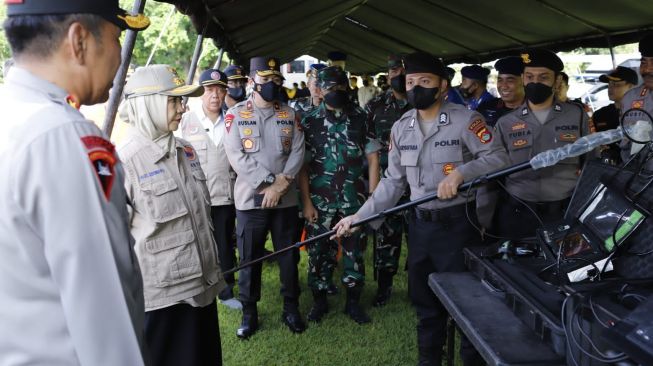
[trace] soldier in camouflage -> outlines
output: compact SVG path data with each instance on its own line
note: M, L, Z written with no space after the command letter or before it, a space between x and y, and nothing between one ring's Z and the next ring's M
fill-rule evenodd
M312 64L306 74L307 78L307 86L311 96L301 98L291 101L290 106L298 113L300 117L307 115L321 103L321 99L317 85L317 72L327 66L324 64L319 63L315 64Z
M388 73L391 89L387 92L377 97L368 103L365 108L367 115L369 128L375 135L382 147L379 154L381 172L386 171L388 164L388 148L390 140L390 132L393 124L406 112L412 108L406 99L405 72L401 58L397 55L391 55L388 59ZM375 239L374 270L377 275L378 289L373 304L377 307L386 305L391 293L394 275L397 273L403 234L407 225L403 213L388 216L381 227L377 230ZM373 192L375 187L370 184L370 192ZM408 195L404 194L403 200L408 200Z
M301 125L305 133L306 153L311 159L305 159L306 165L298 177L307 226L307 233L312 237L327 231L341 218L356 212L365 200L366 194L363 180L364 158L368 161L370 179L374 186L378 183L379 177L378 151L380 146L367 126L366 115L362 109L349 101L346 91L347 79L343 70L336 66L323 68L318 74L317 83L324 100L321 104L303 119ZM315 243L308 247L309 263L308 284L312 291L315 301L308 316L309 320L319 322L328 311L327 289L335 267L338 244L334 241L326 240ZM344 272L341 279L347 291L346 313L359 324L367 323L371 320L359 305L364 279L363 242L358 234L342 239Z

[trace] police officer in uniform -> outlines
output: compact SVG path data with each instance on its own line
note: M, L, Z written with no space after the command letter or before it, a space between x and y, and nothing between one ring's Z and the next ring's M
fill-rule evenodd
M0 136L0 252L0 365L148 365L143 332L143 283L133 247L134 242L129 232L123 167L111 143L92 121L85 119L78 109L80 105L93 105L107 100L112 81L120 64L120 45L118 41L121 29L143 30L150 24L144 15L133 16L120 9L117 0L79 1L63 0L59 1L7 1L7 16L3 26L15 61L0 90L4 130Z
M507 158L500 145L493 144L493 135L481 115L462 106L442 101L447 89L447 73L440 59L425 53L415 53L405 57L407 98L414 109L404 114L392 127L388 166L384 176L373 194L356 214L343 219L335 226L338 236L352 235L351 224L395 205L409 185L412 200L436 191L440 199L425 203L413 209L409 225L408 272L410 297L416 309L418 319L417 332L420 365L440 365L446 334L446 310L428 286L428 275L433 272L465 271L462 248L480 242L480 237L466 217L466 201L474 198L457 195L457 188L464 180L469 181L482 174L502 168ZM481 361L466 337L462 337L461 351L465 365L477 364ZM473 219L473 207L468 211Z
M297 195L294 180L302 165L304 154L304 137L293 109L279 102L282 83L279 59L271 57L253 57L250 63L250 83L254 86L252 96L229 110L225 117L225 130L224 145L229 161L236 172L235 199L237 222L237 239L240 261L247 262L262 256L267 233L271 232L274 249L279 250L293 244L297 225ZM282 320L292 332L301 333L306 327L299 312L298 250L291 250L276 258L280 268L281 291L284 301ZM261 299L261 263L239 271L239 298L243 306L243 316L241 325L237 331L237 337L248 338L258 330L258 315L256 303Z
M653 34L648 34L639 41L639 51L641 55L640 68L640 74L643 79L643 84L630 90L624 94L622 101L621 116L630 109L635 108L643 109L653 116ZM621 155L624 162L630 159L631 155L639 151L641 145L631 143L625 140L621 145L622 147ZM633 111L626 115L625 122L630 122L640 120L648 120L648 116L646 116L641 112ZM653 160L649 160L647 167L648 170L653 170Z
M538 153L570 144L589 132L588 116L578 104L561 102L554 98L554 91L560 83L563 63L556 54L547 50L535 49L524 52L521 56L525 67L523 77L526 100L524 104L512 112L500 118L496 125L496 138L507 150L511 164L518 164L528 160ZM507 195L498 206L498 235L515 238L533 236L540 223L525 205L529 206L545 224L562 218L578 178L581 162L580 158L569 158L554 166L537 170L528 170L509 175L505 181Z
M462 81L458 89L465 100L465 104L469 110L476 110L481 103L494 97L486 90L488 76L491 71L478 65L473 65L466 66L461 69Z
M389 55L387 63L391 89L368 103L365 108L368 118L368 124L383 148L379 152L380 169L382 173L388 168L388 149L390 142L390 134L393 124L405 113L412 108L406 97L406 76L401 58L397 55ZM393 282L393 278L398 269L402 238L406 224L404 213L388 216L376 233L374 264L374 268L377 274L378 287L373 306L384 306L390 298ZM375 188L370 184L370 193ZM404 199L408 199L408 195L404 195Z
M494 98L481 102L476 110L485 117L487 125L494 127L499 118L515 109L523 104L524 100L524 89L521 77L524 67L521 57L515 56L509 56L496 61L494 67L498 71L497 83L497 87L500 97Z
M227 109L232 107L236 104L246 99L246 94L247 76L242 67L238 65L230 65L225 68L224 72L227 77L227 94L225 98L225 102L222 109L226 112Z
M216 69L207 69L200 74L199 83L204 89L201 108L185 113L180 125L181 137L190 142L196 151L203 170L207 178L207 185L210 193L211 209L211 218L214 230L213 235L218 248L218 252L221 265L225 271L236 266L235 245L233 238L236 216L234 203L233 192L236 176L227 159L224 148L223 139L225 133L224 120L222 112L228 85L228 78L226 74ZM242 308L240 302L234 298L233 290L235 283L235 278L232 273L224 277L228 286L218 296L221 303L230 308L237 309Z
M318 74L317 83L324 101L301 121L305 135L306 149L311 158L299 178L308 236L313 237L329 230L336 220L356 212L364 201L366 194L363 178L364 158L368 160L370 183L376 185L379 179L378 144L368 127L365 112L359 107L349 101L346 89L348 81L345 73L338 65L322 69ZM335 268L338 243L332 240L324 240L308 246L309 262L308 282L314 296L314 304L308 315L309 320L319 322L328 311L327 292ZM341 240L344 269L341 281L346 288L347 296L345 312L358 324L369 323L370 318L359 305L365 278L362 236L358 234Z
M145 294L145 332L153 363L160 366L222 364L216 296L225 286L210 223L211 218L210 195L206 184L207 180L197 153L189 142L174 137L173 133L179 126L183 113L182 97L198 97L204 92L202 86L186 85L173 68L167 65L152 65L136 69L125 86L125 98L120 107L120 118L131 125L128 136L118 150L120 157L125 161L127 200L130 209L130 229L136 241L136 252L143 275Z

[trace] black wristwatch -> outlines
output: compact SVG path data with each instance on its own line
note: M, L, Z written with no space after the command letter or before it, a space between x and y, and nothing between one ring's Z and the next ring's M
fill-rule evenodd
M271 173L265 178L264 182L268 184L273 184L275 182L276 178L276 176L275 175Z

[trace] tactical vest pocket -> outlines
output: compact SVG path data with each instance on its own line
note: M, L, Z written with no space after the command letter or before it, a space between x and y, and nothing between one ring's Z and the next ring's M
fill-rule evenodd
M202 169L193 169L192 174L199 188L202 193L204 199L204 203L210 206L211 204L210 193L208 190L207 179Z
M149 255L149 263L156 277L156 287L167 287L202 276L200 260L197 245L195 245L195 236L192 230L188 230L173 234L157 237L145 242L145 247Z
M208 159L208 146L206 142L204 141L200 141L202 142L193 142L192 145L193 147L196 151L199 158L201 164L204 165L207 163Z
M166 222L186 215L188 211L182 198L181 193L174 179L165 179L147 184L140 187L143 192L147 209L153 221L160 223Z

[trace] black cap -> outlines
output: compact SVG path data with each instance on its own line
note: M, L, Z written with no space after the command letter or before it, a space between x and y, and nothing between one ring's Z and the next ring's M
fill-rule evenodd
M474 64L474 65L466 66L461 69L461 73L463 77L470 79L478 80L486 82L489 74L490 70Z
M495 62L494 67L499 74L521 75L524 69L524 65L521 57L517 56L508 56L510 57L501 58Z
M255 72L260 76L278 75L281 76L279 59L274 57L253 57L250 61L250 72Z
M639 51L642 57L653 57L653 33L652 33L645 36L640 40L639 45Z
M406 70L406 74L421 73L432 73L448 80L448 75L444 65L440 59L428 53L419 51L405 56L404 59L404 66Z
M554 53L550 51L542 49L531 49L525 51L521 53L522 62L524 63L524 67L544 67L549 69L557 73L561 72L564 67L562 60Z
M227 76L228 80L247 79L247 77L242 66L236 65L230 65L224 69L224 74Z
M629 68L621 66L619 66L608 74L601 75L599 78L600 82L607 83L610 81L625 81L631 84L636 85L638 84L638 78L637 73L633 70Z
M328 89L334 86L339 85L348 85L348 79L346 74L343 69L338 66L330 66L321 69L317 74L317 86L323 89Z
M51 0L6 0L8 17L26 15L54 15L77 14L91 14L98 15L122 29L142 30L148 27L150 23L149 18L142 14L132 15L120 8L118 0L59 0L55 1Z
M400 67L403 67L402 59L400 55L397 54L393 54L388 56L387 65L388 69L392 69Z
M212 85L216 85L227 86L227 78L226 74L219 70L215 69L207 69L200 74L199 80L199 84L203 86Z

